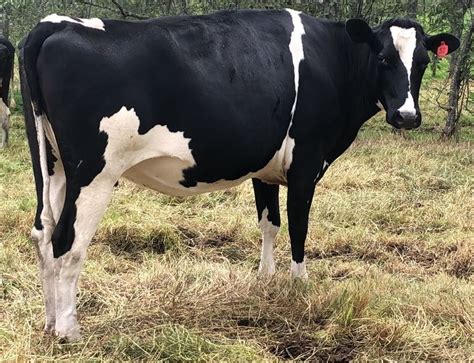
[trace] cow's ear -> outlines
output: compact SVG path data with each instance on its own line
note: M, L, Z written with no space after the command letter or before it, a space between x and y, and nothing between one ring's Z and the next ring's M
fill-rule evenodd
M425 38L425 42L426 48L436 54L438 54L438 50L440 46L447 45L447 54L452 52L459 48L460 42L458 38L448 33L441 33L433 36L429 36Z
M370 26L363 20L354 18L355 19L350 19L346 21L345 27L348 34L352 41L359 43L372 43L374 38L374 34Z

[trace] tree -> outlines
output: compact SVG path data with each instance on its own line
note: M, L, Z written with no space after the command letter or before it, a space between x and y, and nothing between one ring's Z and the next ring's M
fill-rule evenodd
M442 133L442 137L446 139L451 137L456 133L458 120L459 120L463 106L463 100L469 92L469 88L468 85L471 61L470 58L472 51L472 37L474 29L474 20L471 15L471 23L470 28L466 31L462 40L462 44L455 62L454 65L450 88L448 106L448 112L445 126Z
M457 37L461 38L463 34L464 22L465 16L472 3L471 0L451 0L447 3L452 6L447 5L446 10L448 11L447 16L451 29L451 33ZM452 77L453 75L455 64L457 63L457 59L460 53L456 52L451 55L450 63L449 76Z

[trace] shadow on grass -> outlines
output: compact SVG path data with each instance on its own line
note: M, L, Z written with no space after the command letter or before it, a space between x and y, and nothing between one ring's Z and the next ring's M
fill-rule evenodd
M210 231L203 235L192 229L178 225L177 228L164 226L152 229L142 229L138 227L119 226L104 230L98 233L95 239L96 242L105 244L114 255L126 258L132 261L138 261L142 259L143 254L151 254L160 255L170 251L185 253L190 253L199 251L204 252L215 252L226 258L231 262L240 262L248 257L244 247L242 247L241 238L237 230L225 231L227 232Z

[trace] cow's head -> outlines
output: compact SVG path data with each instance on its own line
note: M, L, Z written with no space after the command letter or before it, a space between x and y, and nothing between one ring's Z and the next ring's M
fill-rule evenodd
M421 125L421 115L418 103L419 92L422 78L429 61L428 51L450 53L457 49L460 43L458 39L451 34L443 33L432 36L426 35L420 25L415 21L405 18L388 20L376 28L372 28L364 21L360 19L351 19L346 22L346 31L354 42L368 44L372 51L372 56L376 57L377 71L378 97L386 112L387 122L397 128L412 129ZM438 50L441 45L442 49Z

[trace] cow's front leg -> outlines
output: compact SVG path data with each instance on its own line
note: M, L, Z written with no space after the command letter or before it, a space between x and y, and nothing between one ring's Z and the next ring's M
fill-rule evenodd
M109 202L113 187L118 178L113 178L105 171L95 177L89 185L77 189L76 185L66 185L66 197L64 207L52 238L54 256L56 260L55 270L56 294L56 323L55 330L57 335L70 341L77 341L80 337L80 329L77 321L76 304L76 295L78 280L86 255L86 250L93 236Z
M266 184L258 179L252 179L258 216L259 225L262 232L262 246L260 263L258 272L258 276L266 277L274 275L275 271L275 265L273 251L275 238L280 226L279 199L279 186Z
M311 168L290 169L288 173L288 185L287 208L289 229L289 233L291 242L292 257L291 268L291 277L296 278L307 279L307 273L305 263L305 242L307 234L309 214L315 187L318 177L318 172L320 168L319 166L315 172L311 172ZM314 164L311 166L314 168Z

